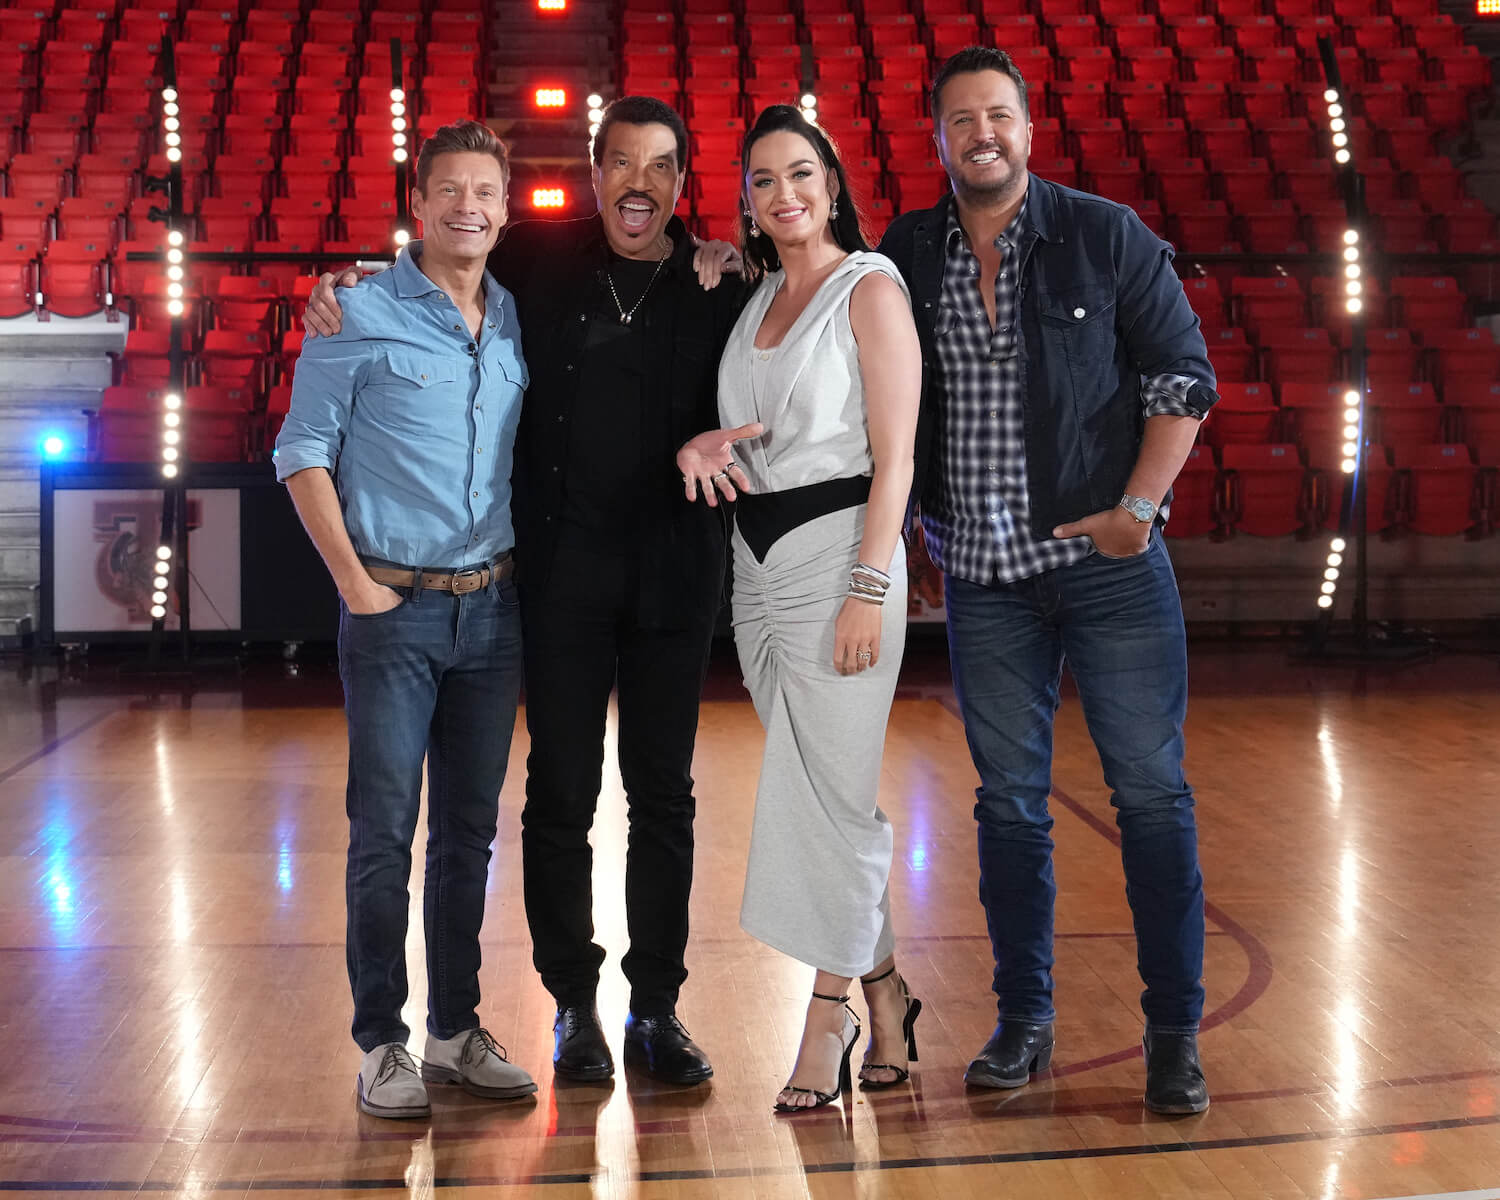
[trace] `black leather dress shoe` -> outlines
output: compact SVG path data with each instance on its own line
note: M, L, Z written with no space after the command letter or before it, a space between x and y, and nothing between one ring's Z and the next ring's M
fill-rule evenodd
M1209 1094L1199 1058L1195 1034L1152 1033L1148 1028L1143 1040L1146 1062L1146 1087L1144 1101L1146 1108L1155 1113L1169 1115L1198 1113L1208 1109L1210 1101Z
M713 1069L706 1056L674 1015L639 1017L632 1013L627 1017L624 1044L627 1063L642 1068L654 1078L667 1082L686 1085L699 1083L713 1076Z
M580 1081L596 1081L612 1078L614 1071L614 1063L600 1024L596 1009L592 1005L567 1007L558 1010L554 1023L555 1043L554 1072L563 1078Z
M1035 1024L1001 1020L997 1025L993 1034L965 1071L965 1082L973 1086L1008 1089L1018 1088L1028 1083L1031 1073L1046 1070L1050 1063L1054 1046L1053 1023Z

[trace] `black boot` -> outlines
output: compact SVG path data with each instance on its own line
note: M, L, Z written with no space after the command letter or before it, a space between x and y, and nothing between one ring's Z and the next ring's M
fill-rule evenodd
M673 1014L640 1018L633 1013L627 1017L625 1032L625 1054L627 1063L642 1068L654 1078L677 1084L695 1084L712 1077L713 1069L705 1054L692 1040L689 1034Z
M555 1042L554 1069L556 1074L566 1079L581 1081L597 1081L612 1078L614 1071L614 1063L593 1005L579 1006L559 1008L554 1023Z
M1146 1067L1145 1107L1154 1113L1170 1115L1198 1113L1208 1109L1210 1099L1197 1048L1196 1033L1154 1033L1148 1029L1143 1039Z
M1001 1020L985 1045L969 1065L965 1074L965 1082L974 1086L1009 1089L1021 1087L1028 1083L1031 1073L1046 1070L1050 1063L1054 1047L1053 1023L1038 1024Z

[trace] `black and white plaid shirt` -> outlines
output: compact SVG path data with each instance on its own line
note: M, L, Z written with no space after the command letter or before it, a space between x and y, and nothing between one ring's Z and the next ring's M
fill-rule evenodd
M991 330L980 287L980 263L969 246L955 206L950 210L937 345L947 401L941 428L941 489L938 510L923 513L927 548L934 563L945 572L977 583L1014 582L1080 561L1095 550L1090 537L1036 541L1029 526L1021 369L1016 347L1019 331L1016 297L1020 245L1029 207L1029 192L1015 218L995 242L1003 257L995 284L995 324ZM1194 381L1186 376L1162 375L1147 382L1143 394L1146 415L1194 415L1185 398Z

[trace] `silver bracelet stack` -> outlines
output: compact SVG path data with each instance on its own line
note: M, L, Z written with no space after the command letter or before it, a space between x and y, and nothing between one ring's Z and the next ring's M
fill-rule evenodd
M881 606L892 582L892 576L862 562L857 562L851 571L848 596Z

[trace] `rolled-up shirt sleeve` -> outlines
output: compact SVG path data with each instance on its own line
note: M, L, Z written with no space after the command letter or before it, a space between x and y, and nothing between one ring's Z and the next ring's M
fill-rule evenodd
M1146 418L1162 415L1191 417L1201 421L1206 415L1201 405L1195 402L1193 391L1202 384L1196 377L1169 373L1147 378L1141 394Z
M364 384L372 352L368 344L351 336L347 329L333 338L317 338L306 342L297 363L289 412L277 438L273 458L277 480L281 482L303 470L320 466L334 473L349 424L355 395Z

